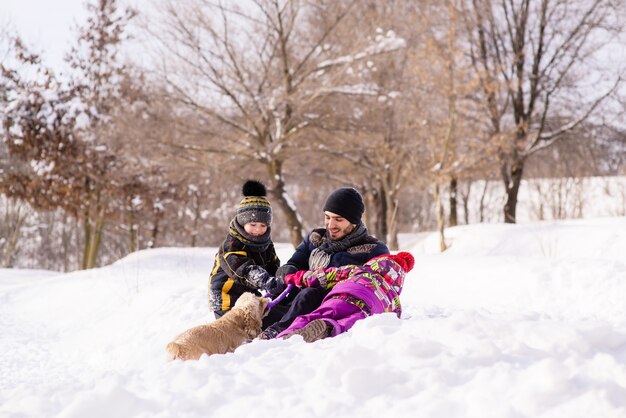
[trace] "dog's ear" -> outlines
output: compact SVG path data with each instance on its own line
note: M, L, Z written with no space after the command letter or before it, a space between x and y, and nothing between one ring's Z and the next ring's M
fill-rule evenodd
M261 328L262 324L261 319L261 315L258 315L258 312L252 312L248 311L243 313L244 323L244 330L249 338L253 339L259 335L262 330Z
M258 300L259 318L264 318L269 312L270 311L266 309L270 301L270 299L265 297L260 297Z
M171 342L166 345L167 358L169 360L173 360L180 357L181 353L181 345L175 342Z

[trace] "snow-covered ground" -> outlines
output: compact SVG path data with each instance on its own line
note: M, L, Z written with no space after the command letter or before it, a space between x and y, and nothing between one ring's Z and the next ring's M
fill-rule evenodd
M101 269L64 274L30 270L0 270L0 417L9 417L348 417L598 417L626 417L626 217L514 225L491 224L458 227L447 231L452 247L439 255L436 236L402 236L416 259L416 268L408 276L402 298L405 313L401 321L392 314L369 317L341 336L306 345L298 336L287 340L258 341L242 346L234 353L186 362L166 362L164 347L178 332L212 319L207 310L207 282L215 249L157 249L139 252ZM293 248L283 243L277 247L282 262L289 257Z

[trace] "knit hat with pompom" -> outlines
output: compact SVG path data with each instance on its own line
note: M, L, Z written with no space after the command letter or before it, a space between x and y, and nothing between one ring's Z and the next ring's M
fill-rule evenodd
M414 257L408 252L399 252L398 254L389 256L389 257L401 266L404 271L408 273L413 269L414 265Z
M238 223L243 226L248 223L254 222L263 223L269 227L272 220L272 210L269 202L266 198L266 188L264 184L255 180L247 180L242 187L242 193L244 197L238 205L236 217Z

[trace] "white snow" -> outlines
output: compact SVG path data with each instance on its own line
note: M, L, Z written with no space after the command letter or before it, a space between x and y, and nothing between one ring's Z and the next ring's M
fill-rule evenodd
M212 320L207 307L207 283L215 248L170 248L139 251L108 267L66 274L29 270L0 270L0 417L382 417L604 417L626 417L626 217L518 224L467 225L447 230L451 248L439 255L436 234L402 235L401 247L416 255L416 267L408 276L402 298L404 313L401 320L388 313L360 321L347 334L306 345L299 336L287 340L253 341L232 353L188 362L166 362L164 347L174 336L189 327ZM278 253L284 263L294 249L288 244L278 244Z

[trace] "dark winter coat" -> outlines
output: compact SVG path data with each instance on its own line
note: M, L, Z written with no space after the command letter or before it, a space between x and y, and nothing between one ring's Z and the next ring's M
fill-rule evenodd
M219 317L232 308L237 300L243 293L248 292L260 295L258 284L251 281L247 276L251 266L259 266L265 269L271 276L275 275L280 262L276 254L274 246L270 241L267 245L261 246L246 244L231 234L229 234L219 249L216 255L214 264L209 281L209 307Z
M386 254L390 252L387 246L376 238L366 233L362 238L350 244L345 250L330 253L330 261L327 267L338 267L346 265L362 265L372 258L379 255ZM282 267L284 275L301 270L309 270L311 267L309 263L309 258L314 250L324 243L327 231L324 227L312 231L296 249L289 261Z

